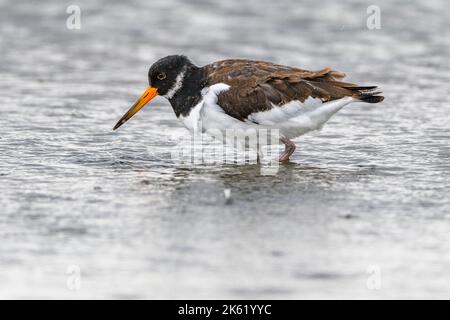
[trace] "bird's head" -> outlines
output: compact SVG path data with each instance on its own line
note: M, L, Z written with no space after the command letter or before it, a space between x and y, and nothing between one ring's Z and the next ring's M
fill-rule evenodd
M127 121L142 108L152 99L158 95L162 96L170 100L182 86L188 68L193 67L193 65L187 57L180 55L172 55L163 58L155 62L150 68L148 74L149 86L143 94L128 111L117 123L112 130L115 130Z

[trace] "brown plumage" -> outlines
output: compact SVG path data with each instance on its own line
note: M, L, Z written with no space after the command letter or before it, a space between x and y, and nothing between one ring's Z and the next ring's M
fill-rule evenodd
M340 81L346 74L327 68L317 71L309 71L298 68L274 64L269 62L240 59L229 59L207 65L202 68L207 76L207 86L219 83L224 83L230 85L230 89L218 95L218 103L226 113L240 120L245 120L251 113L270 110L275 105L279 106L294 100L304 101L310 97L319 99L325 102L342 98L348 96L370 103L376 103L382 101L384 97L377 95L381 92L374 92L375 86L361 86Z

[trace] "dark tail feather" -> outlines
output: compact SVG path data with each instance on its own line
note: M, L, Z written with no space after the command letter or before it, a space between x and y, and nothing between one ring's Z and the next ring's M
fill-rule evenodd
M326 74L320 76L320 77L308 80L308 84L313 87L312 88L317 95L318 96L330 96L335 99L340 98L344 96L350 96L359 100L363 102L370 103L378 103L384 100L384 96L378 95L382 93L379 91L375 91L377 88L377 86L361 86L347 82L337 81L335 77L330 74L330 70L326 69L319 71Z
M346 89L353 91L364 91L364 92L376 90L377 86L345 86Z
M341 79L345 77L345 74L328 68L318 71L313 77L305 78L310 84L314 83L315 90L321 89L322 89L326 92L334 92L334 94L329 94L333 97L336 98L344 96L351 96L363 102L370 103L378 103L384 100L384 96L378 95L382 92L375 91L378 86L361 86L351 83L340 81Z
M384 100L384 96L370 95L372 96L366 96L358 97L359 100L363 102L370 103L378 103Z
M352 87L347 87L345 88L351 91L354 91L356 95L354 96L358 99L363 102L370 103L378 103L384 100L384 97L379 95L379 94L383 93L379 91L373 91L378 88L376 87L378 86L356 86Z

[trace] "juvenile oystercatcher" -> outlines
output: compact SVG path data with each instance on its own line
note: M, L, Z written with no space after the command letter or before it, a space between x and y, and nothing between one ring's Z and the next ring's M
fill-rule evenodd
M169 100L177 117L189 131L216 129L220 130L258 128L279 129L280 143L285 144L285 151L279 156L279 161L287 161L295 149L295 144L290 140L311 131L319 129L338 111L347 104L354 102L379 103L385 98L375 91L376 86L361 86L341 81L346 74L327 68L317 71L310 71L268 62L239 59L231 59L215 62L202 67L195 66L187 57L180 55L172 55L159 60L151 66L148 73L149 87L112 129L116 130L156 96L161 95Z

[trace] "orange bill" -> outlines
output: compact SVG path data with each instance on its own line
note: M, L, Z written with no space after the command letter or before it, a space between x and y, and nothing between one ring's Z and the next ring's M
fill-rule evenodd
M114 127L113 130L115 130L125 123L127 121L135 114L141 109L151 100L158 95L157 90L157 89L150 86L149 86L139 99L136 102L124 115L117 123Z

